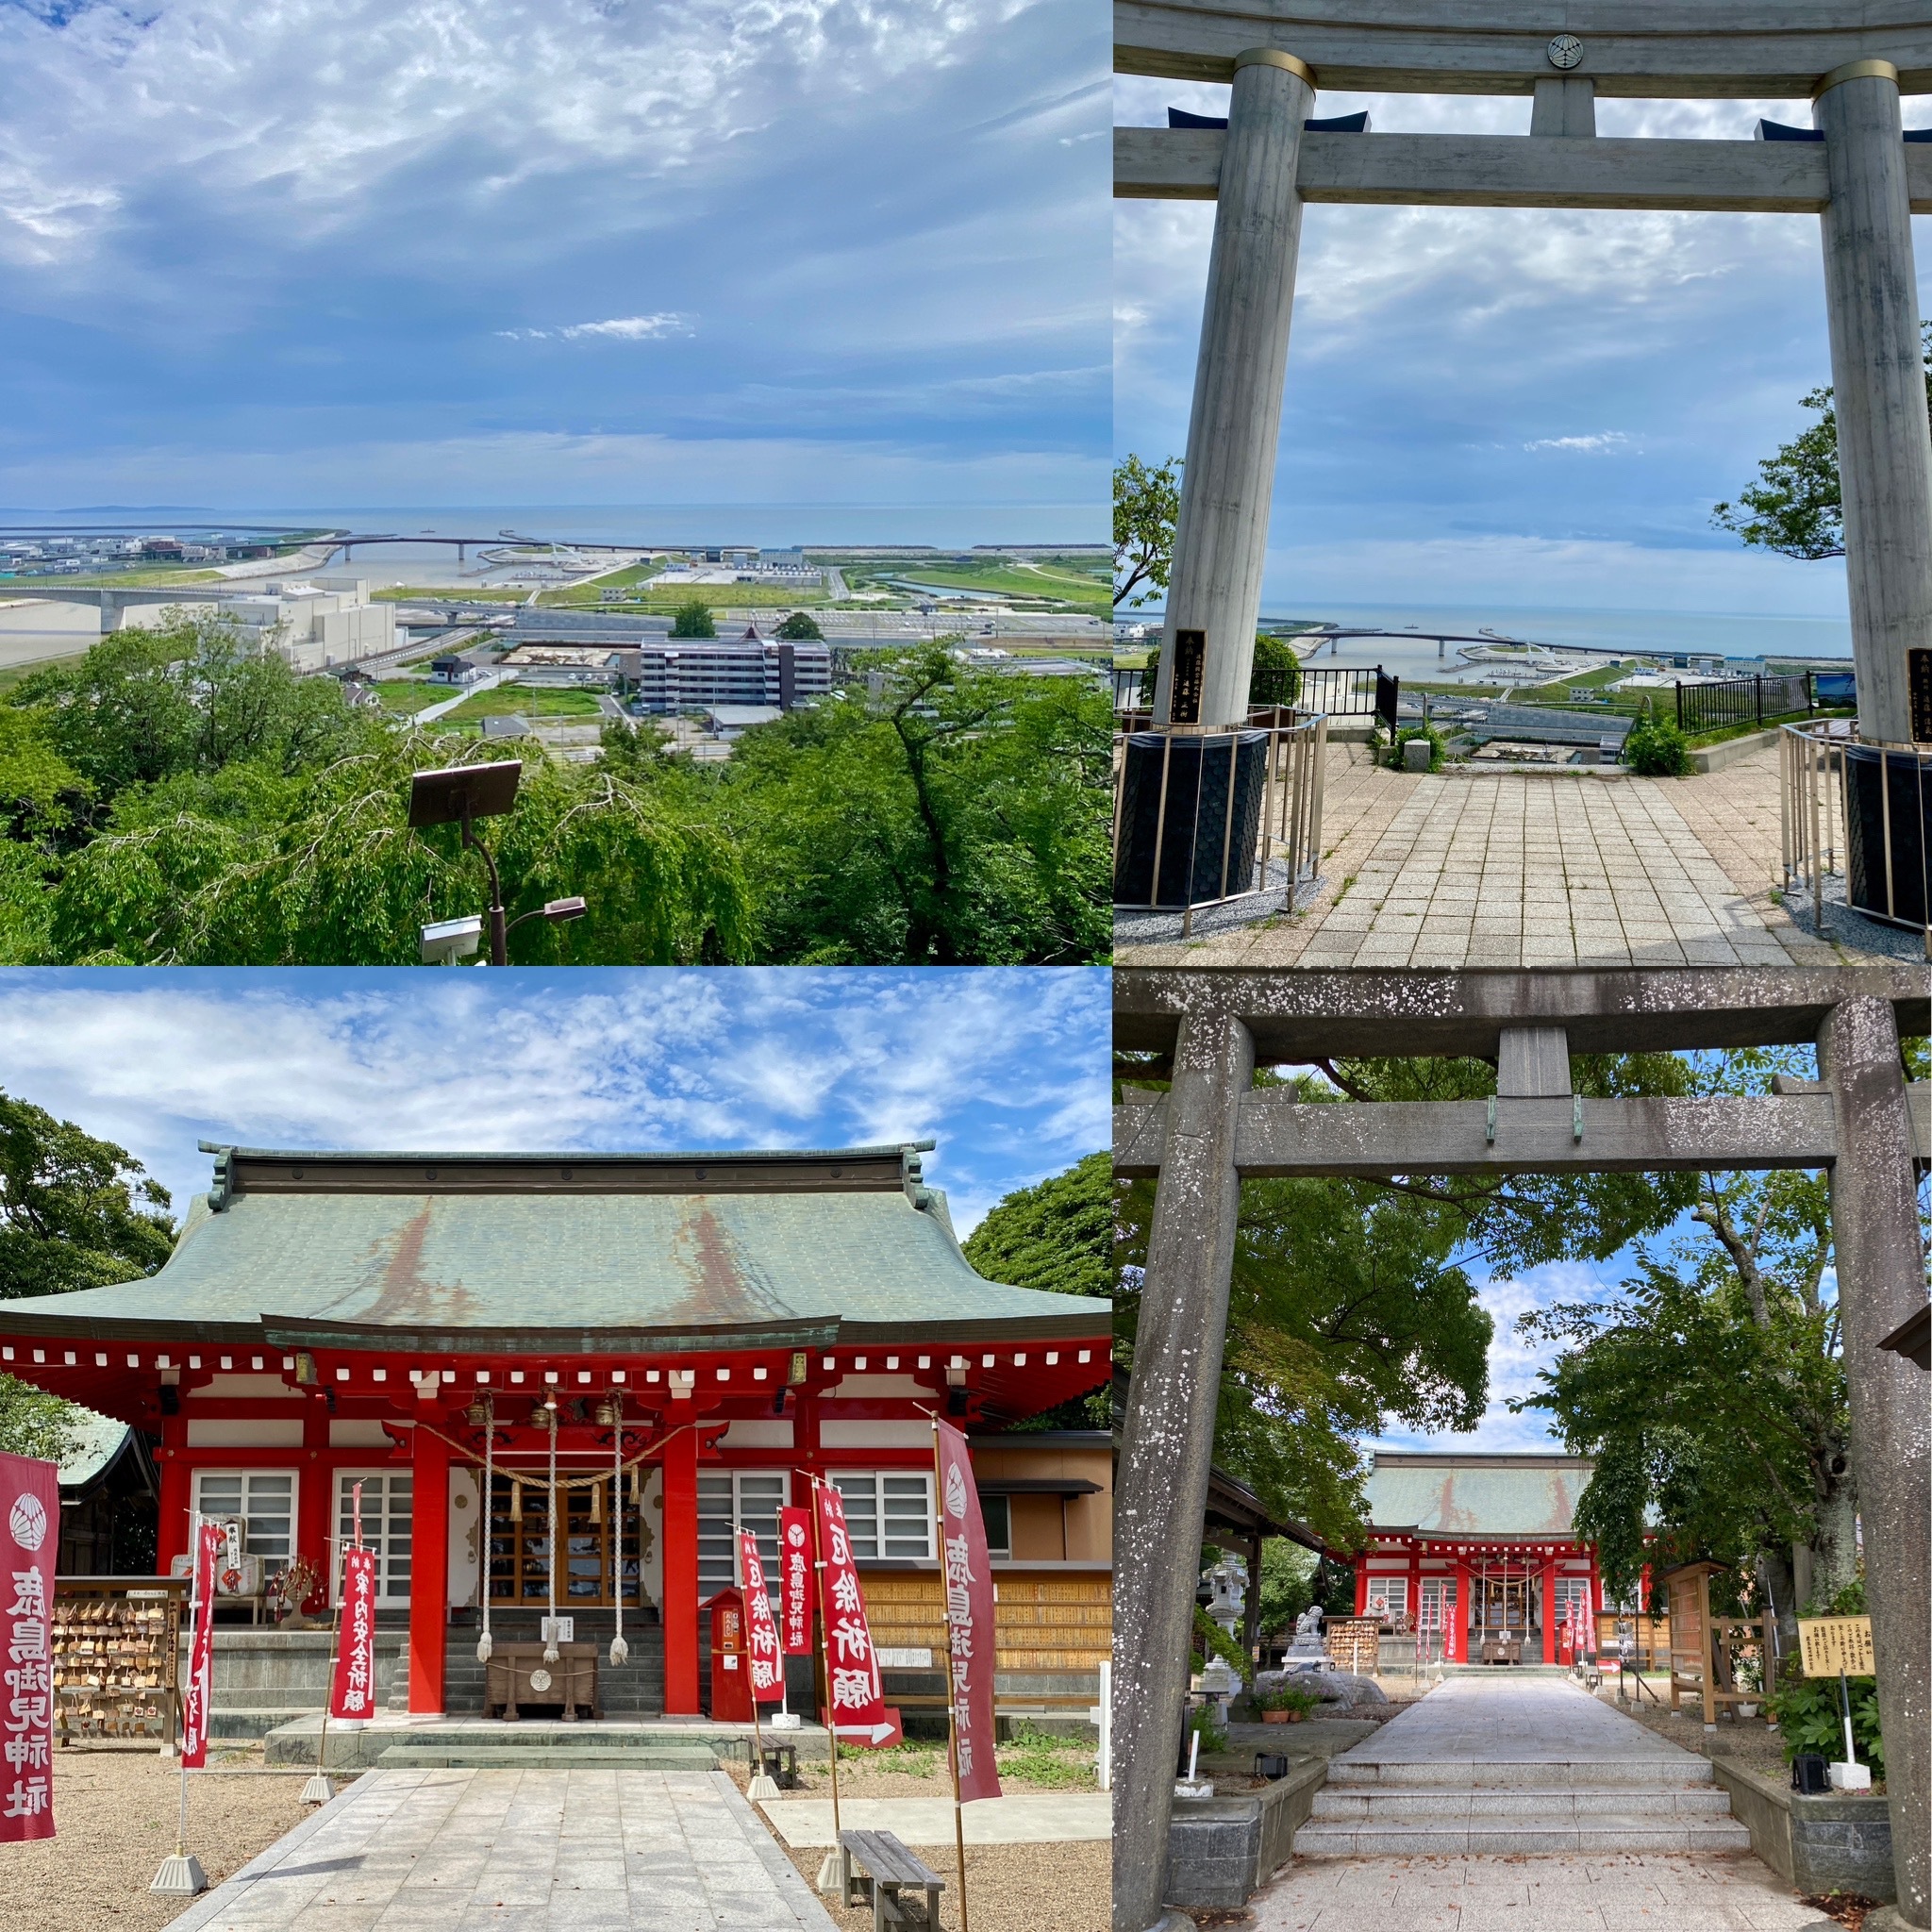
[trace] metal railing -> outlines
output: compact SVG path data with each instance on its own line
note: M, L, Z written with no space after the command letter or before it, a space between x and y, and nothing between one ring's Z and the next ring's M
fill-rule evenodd
M1816 708L1816 694L1810 673L1759 675L1674 686L1677 728L1688 736L1744 724L1763 726L1768 719L1774 721L1801 712L1810 715Z
M1823 935L1827 878L1844 875L1846 904L1853 904L1852 812L1857 808L1848 773L1848 759L1869 755L1877 796L1860 833L1871 844L1862 868L1869 883L1873 871L1882 868L1883 903L1855 908L1896 925L1924 924L1928 958L1932 952L1932 745L1879 743L1863 739L1851 719L1817 719L1784 725L1779 732L1782 859L1785 892L1811 904L1813 929ZM1902 830L1911 832L1917 850L1899 849ZM1916 893L1901 900L1901 877Z
M1322 817L1327 730L1326 716L1304 717L1286 708L1256 708L1242 730L1266 732L1263 789L1253 871L1235 878L1224 855L1217 895L1200 904L1211 904L1266 890L1270 864L1280 863L1286 870L1290 908L1298 886L1317 876L1322 851ZM1170 835L1167 820L1167 777L1174 743L1187 737L1225 737L1225 733L1204 733L1195 727L1176 727L1165 732L1151 877L1157 900L1162 874L1163 843ZM1145 719L1127 712L1124 726L1114 734L1113 843L1118 854L1125 790L1126 742L1130 733L1155 729ZM1192 848L1201 832L1199 793L1190 832L1189 880L1193 876ZM1190 935L1195 905L1191 898L1182 905L1183 935ZM1225 826L1217 835L1227 841Z
M1400 681L1379 667L1317 666L1306 665L1260 670L1250 682L1251 710L1293 709L1303 714L1323 713L1331 717L1380 717L1393 732ZM1112 675L1115 712L1124 716L1152 716L1155 664L1140 668L1114 667Z

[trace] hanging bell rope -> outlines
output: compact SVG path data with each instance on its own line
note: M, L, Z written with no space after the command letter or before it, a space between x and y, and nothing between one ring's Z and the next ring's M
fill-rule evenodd
M477 1661L487 1663L491 1657L493 1646L491 1626L491 1607L492 1574L493 1507L493 1445L494 1424L493 1397L486 1397L483 1404L486 1411L481 1563L482 1628L476 1647Z
M609 1661L614 1668L627 1661L628 1647L623 1633L624 1606L623 1425L622 1397L612 1402L613 1420L612 1519L614 1571L615 1631L609 1650Z
M558 1416L555 1406L549 1408L549 1460L548 1514L549 1556L548 1600L549 1617L546 1628L546 1641L542 1655L545 1664L559 1661L560 1654L557 1638L557 1610L558 1551L558 1507L557 1465Z

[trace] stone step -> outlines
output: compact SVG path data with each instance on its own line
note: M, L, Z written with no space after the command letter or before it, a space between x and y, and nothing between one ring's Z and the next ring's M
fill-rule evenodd
M455 1742L438 1747L393 1745L384 1750L376 1760L379 1768L581 1769L597 1768L711 1771L720 1768L720 1757L703 1746L631 1748L612 1748L607 1745L574 1746L551 1740L525 1748L508 1749Z
M1297 1857L1515 1855L1616 1852L1707 1855L1749 1851L1750 1836L1744 1825L1729 1818L1677 1820L1607 1812L1584 1824L1551 1824L1539 1828L1521 1822L1367 1824L1307 1823L1295 1831L1292 1850Z
M1603 1815L1692 1818L1731 1815L1729 1795L1718 1787L1644 1790L1616 1787L1487 1789L1364 1788L1320 1789L1313 1796L1311 1817L1319 1822L1383 1824L1414 1820L1475 1822L1549 1819L1553 1824L1589 1825Z
M1673 1758L1640 1757L1574 1761L1492 1761L1474 1764L1441 1758L1366 1760L1345 1754L1329 1761L1329 1787L1517 1790L1582 1788L1659 1790L1711 1786L1714 1777L1709 1761L1682 1752Z

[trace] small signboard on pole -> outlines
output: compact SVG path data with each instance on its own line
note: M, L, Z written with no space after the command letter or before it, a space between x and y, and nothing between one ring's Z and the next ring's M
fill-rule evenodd
M1875 1673L1871 1620L1868 1615L1799 1620L1802 1671L1806 1676L1874 1676Z
M1839 1790L1870 1790L1871 1770L1857 1759L1848 1681L1850 1675L1876 1676L1870 1616L1799 1619L1802 1673L1808 1677L1840 1675L1841 1709L1845 1752L1843 1760L1827 1767L1831 1784Z

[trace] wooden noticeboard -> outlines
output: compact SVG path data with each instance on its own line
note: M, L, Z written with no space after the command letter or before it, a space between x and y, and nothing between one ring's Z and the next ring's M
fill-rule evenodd
M1870 1616L1799 1619L1802 1669L1807 1677L1829 1676L1842 1674L1848 1676L1875 1676L1875 1669Z

